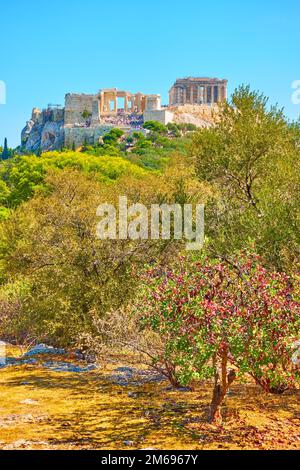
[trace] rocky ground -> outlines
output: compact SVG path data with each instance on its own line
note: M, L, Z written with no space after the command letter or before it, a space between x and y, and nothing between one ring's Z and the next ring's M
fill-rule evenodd
M300 449L300 391L289 392L281 396L268 396L253 384L236 384L230 392L223 410L224 426L211 425L207 423L208 404L210 399L210 388L203 384L193 391L187 388L175 390L160 376L149 368L126 365L126 356L111 357L100 365L87 363L75 353L69 354L50 351L46 354L30 353L20 358L12 358L0 369L0 448L5 450L18 449L189 449Z

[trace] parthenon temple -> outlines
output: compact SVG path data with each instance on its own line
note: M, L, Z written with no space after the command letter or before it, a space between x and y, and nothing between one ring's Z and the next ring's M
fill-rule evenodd
M212 105L217 104L227 99L227 87L228 81L226 80L214 78L204 78L186 77L188 78L177 79L175 83L169 91L169 106L178 106L187 104L196 105Z

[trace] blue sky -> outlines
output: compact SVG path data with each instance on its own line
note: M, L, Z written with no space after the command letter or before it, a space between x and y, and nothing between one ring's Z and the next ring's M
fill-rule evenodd
M0 145L6 135L11 147L20 143L20 132L29 118L33 107L45 107L49 103L63 103L65 93L70 92L94 93L101 88L112 87L148 93L161 93L163 102L167 102L169 88L177 77L192 76L213 76L229 79L229 93L239 84L246 83L268 95L271 101L285 107L286 113L292 120L300 116L300 105L291 104L292 82L300 79L300 0L205 0L180 1L176 0L127 1L77 0L2 0L0 7L0 79L6 83L7 91L6 105L0 105Z

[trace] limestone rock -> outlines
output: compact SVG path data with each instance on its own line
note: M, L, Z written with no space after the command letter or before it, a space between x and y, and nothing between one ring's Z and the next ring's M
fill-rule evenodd
M66 354L66 353L65 349L59 349L43 344L38 344L24 354L25 358L27 356L32 356L44 354L42 355L62 355Z
M59 122L47 122L42 130L41 137L41 151L48 151L58 149L62 147L64 142L64 135L61 126Z

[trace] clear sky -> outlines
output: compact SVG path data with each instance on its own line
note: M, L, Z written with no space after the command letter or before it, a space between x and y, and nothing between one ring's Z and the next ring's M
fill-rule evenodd
M0 9L0 79L6 83L7 91L6 105L0 105L0 145L6 135L10 146L17 146L20 142L20 132L29 118L33 107L45 107L48 103L63 104L65 92L96 93L100 88L115 87L135 92L160 93L165 104L167 101L169 88L177 77L192 76L211 76L229 79L229 93L240 84L249 83L253 89L259 89L269 96L271 101L285 107L286 113L292 120L300 116L300 105L291 104L292 82L300 79L300 0L148 0L107 1L97 0L1 0Z

